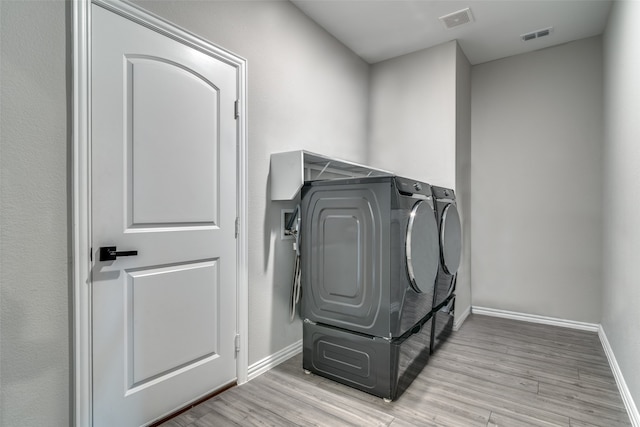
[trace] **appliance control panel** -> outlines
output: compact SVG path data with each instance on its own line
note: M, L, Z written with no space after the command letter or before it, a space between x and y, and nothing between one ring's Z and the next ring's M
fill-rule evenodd
M419 194L430 198L432 194L430 185L422 182L406 178L400 177L396 177L395 180L398 189L401 193L408 194Z

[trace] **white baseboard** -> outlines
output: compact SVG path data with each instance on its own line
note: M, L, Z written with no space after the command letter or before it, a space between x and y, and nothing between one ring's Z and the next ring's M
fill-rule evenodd
M302 340L300 340L263 359L249 366L248 371L248 379L249 381L268 371L269 370L292 357L298 354L302 351Z
M563 319L544 316L522 313L496 309L474 306L472 306L472 313L490 316L530 322L563 327L594 332L598 332L600 328L600 324L593 323L581 322Z
M454 320L453 329L454 331L458 331L466 319L471 313L471 306L468 306L466 309L460 316L457 320Z
M628 388L621 371L614 354L604 330L600 324L598 332L599 337L602 344L622 398L626 409L629 415L631 422L634 427L640 427L640 415Z

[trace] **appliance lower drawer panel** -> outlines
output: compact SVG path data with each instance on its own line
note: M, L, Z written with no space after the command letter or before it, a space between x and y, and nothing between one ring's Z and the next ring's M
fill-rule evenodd
M427 324L413 328L416 333L402 339L388 340L378 337L372 337L320 324L305 322L303 328L303 366L306 370L341 383L383 398L395 399L406 389L420 372L428 360L431 326L430 319Z

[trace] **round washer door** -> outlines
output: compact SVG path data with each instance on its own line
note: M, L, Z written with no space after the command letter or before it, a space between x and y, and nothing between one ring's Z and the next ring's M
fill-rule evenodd
M439 246L438 239L438 229L433 210L427 202L423 201L418 201L411 210L407 231L406 240L406 254L407 270L411 285L416 292L429 292L433 290L435 279L438 269Z
M459 268L461 257L461 225L457 207L453 204L448 204L444 209L442 215L440 232L440 241L442 252L442 262L444 270L451 275L455 274Z

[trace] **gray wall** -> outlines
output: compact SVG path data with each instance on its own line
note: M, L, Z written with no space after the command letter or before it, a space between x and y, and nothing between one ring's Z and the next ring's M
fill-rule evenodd
M142 7L248 60L248 107L249 235L249 359L250 365L301 339L301 322L290 322L288 305L293 269L293 252L290 240L280 241L280 209L296 204L271 203L269 192L269 165L271 153L301 149L360 162L365 161L366 145L366 119L368 96L368 65L309 19L289 2L275 1L164 1L160 2L138 1Z
M456 145L456 42L452 41L435 47L374 64L371 68L369 147L368 164L430 183L455 189Z
M613 5L604 39L605 91L604 200L605 212L604 227L604 259L605 273L602 292L602 324L636 405L640 405L640 309L640 283L638 279L638 262L640 251L640 130L639 114L640 110L640 51L638 45L640 30L637 23L640 18L640 3L631 1L616 1Z
M458 197L463 225L464 250L457 285L456 315L458 319L470 306L471 292L470 243L470 174L471 144L470 123L471 117L470 64L456 42L452 41L430 48L374 64L371 69L369 128L370 142L368 164L436 185L455 189Z
M1 105L0 110L0 198L0 426L63 426L69 423L69 375L70 369L68 297L69 293L67 193L67 122L65 6L62 2L2 2L0 6Z
M601 319L602 245L602 140L603 136L602 49L600 36L475 66L472 70L472 202L473 222L472 233L473 251L472 255L473 305L579 321L599 323Z

